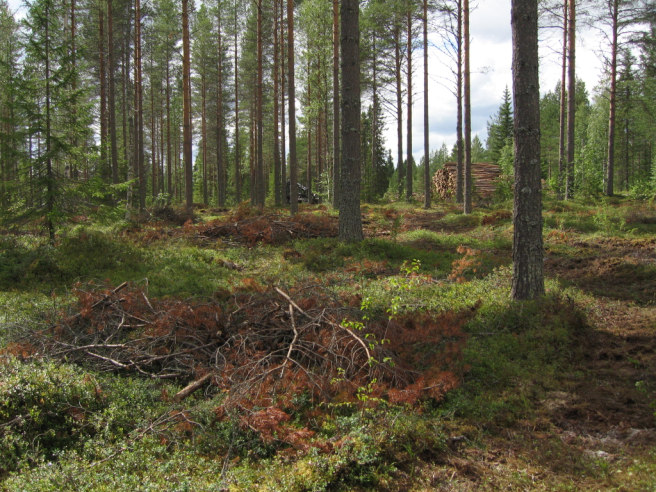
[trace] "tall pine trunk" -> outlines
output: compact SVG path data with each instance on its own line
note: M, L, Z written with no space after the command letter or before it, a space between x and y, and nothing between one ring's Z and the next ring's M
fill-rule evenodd
M360 57L359 0L342 0L340 13L341 37L341 61L342 83L341 99L342 117L341 132L342 136L341 181L344 185L341 191L341 203L339 211L339 239L350 242L363 240L363 235L360 206L361 158L360 120Z
M462 27L462 0L458 0L457 3L457 61L457 69L456 73L457 81L457 97L457 121L456 125L457 149L456 182L456 203L464 203L464 159L463 136L463 107L463 69L463 50Z
M107 99L106 76L107 70L105 62L105 42L103 5L99 2L98 9L98 45L99 67L100 110L100 156L101 164L100 166L103 177L111 176L111 170L107 169L108 164L107 157Z
M223 107L224 103L223 82L223 41L221 8L217 8L217 68L218 78L217 82L216 121L216 147L217 159L216 163L217 181L217 205L224 208L226 200L227 176L223 145L224 135L224 124Z
M514 125L515 159L514 205L513 220L514 224L512 297L519 300L535 298L544 295L543 264L542 216L540 153L540 118L539 95L538 54L538 0L512 0L513 66Z
M463 72L464 92L464 187L464 213L469 214L472 210L472 174L471 169L472 165L471 146L471 110L470 87L470 45L469 0L463 0L463 22L464 68Z
M118 158L116 124L115 95L115 79L114 75L115 69L114 44L113 27L113 9L112 0L107 0L107 10L108 64L108 90L109 132L110 142L111 160L112 182L116 184L119 180Z
M610 83L609 106L608 141L608 150L605 181L604 194L608 196L613 196L614 192L615 144L616 108L617 78L617 62L618 40L618 22L619 0L612 0L612 10L611 14L612 24L611 44Z
M288 45L287 43L288 55L288 82L289 126L290 166L290 210L292 215L298 212L297 166L296 131L295 85L294 41L294 0L287 0Z
M332 171L333 187L332 203L335 208L339 208L339 194L341 185L340 180L340 108L339 83L339 0L332 0L333 16L333 60L332 72L333 94L333 137L332 141L333 163Z
M429 105L428 92L428 10L427 6L428 0L423 0L423 38L424 60L424 208L428 209L431 205L431 191L430 172L429 149L429 118L428 109Z
M566 158L565 154L566 146L566 102L567 92L566 88L567 64L568 21L568 0L563 0L563 31L561 77L560 105L559 122L559 148L558 171L558 198L563 199L564 195L566 168Z
M407 154L406 163L406 200L411 201L413 193L413 170L414 166L412 150L412 55L413 43L412 22L413 6L411 1L407 1L406 6L407 10L406 15L407 41L407 122L407 130L406 135L407 139L406 150Z
M273 0L274 11L273 34L273 137L274 143L273 147L274 173L274 202L276 206L280 206L282 202L281 199L281 181L279 135L279 53L279 46L278 27L279 23L278 4L278 0Z
M565 192L565 198L570 200L573 196L574 178L575 131L576 91L576 71L575 67L576 57L575 49L576 45L576 0L569 0L568 39L568 68L567 135L567 173Z
M256 112L256 136L257 148L256 153L257 157L256 166L256 205L261 208L265 205L265 178L263 158L263 106L262 102L263 94L263 80L262 27L262 0L258 0L257 7L257 94L256 99L257 103Z
M235 102L235 155L234 170L235 192L235 201L237 204L241 201L242 195L241 170L241 158L239 116L239 94L238 49L238 19L237 6L238 0L235 0L234 5L234 80Z
M185 203L188 210L191 210L193 205L193 179L192 146L191 96L190 63L189 11L188 4L189 0L182 0L182 25L183 47L183 156L185 175Z
M401 197L403 190L403 185L401 178L405 171L403 167L403 134L402 123L403 125L402 92L401 61L401 46L399 22L395 15L395 24L393 32L395 55L395 72L396 94L396 100L397 140L397 168L399 176L398 190Z

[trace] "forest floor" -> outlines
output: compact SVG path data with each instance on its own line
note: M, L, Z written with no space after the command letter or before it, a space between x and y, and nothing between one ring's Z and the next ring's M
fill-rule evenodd
M0 464L0 488L13 490L145 490L165 486L170 490L604 490L656 490L656 211L653 204L619 198L597 204L547 201L544 212L546 300L526 303L510 302L512 223L508 204L480 208L464 217L453 204L439 204L429 211L405 204L362 206L366 241L356 246L337 242L337 216L324 206L304 206L296 218L276 209L198 210L196 220L168 208L139 223L106 222L80 215L53 248L31 231L4 231L0 256L0 384L0 397L22 401L14 406L0 403ZM347 355L355 366L362 355L360 336L381 361L350 369L316 365ZM192 396L173 398L186 384L222 368ZM38 369L52 360L48 385L71 387L70 393L42 389ZM221 365L215 356L232 346L233 363ZM63 421L45 410L60 405L67 417ZM281 371L279 382L272 383L268 373ZM299 354L304 350L316 351L307 361ZM238 366L251 367L245 379ZM292 377L291 359L300 367Z

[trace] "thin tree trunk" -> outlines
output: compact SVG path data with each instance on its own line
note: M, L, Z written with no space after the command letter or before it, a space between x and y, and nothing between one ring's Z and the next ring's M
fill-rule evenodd
M115 67L114 52L113 25L113 19L112 0L107 0L107 19L108 41L108 85L109 91L108 95L109 115L109 129L111 157L112 183L119 183L118 166L118 158L116 126L115 101L115 88L114 71Z
M202 171L203 181L202 185L203 199L203 204L208 205L208 187L207 164L207 133L206 110L206 93L205 68L204 66L202 67L203 73L201 76L201 129L202 151Z
M286 137L285 130L286 126L285 109L285 90L286 86L285 63L286 58L285 45L285 15L284 0L280 0L280 78L281 76L280 91L281 100L280 105L281 137L281 194L286 202L286 190L287 176Z
M428 11L427 6L428 0L423 0L423 37L424 59L424 208L428 209L431 205L430 161L429 156L429 118L428 109L429 105L428 94Z
M562 54L561 82L560 105L559 134L559 147L558 170L558 198L562 200L564 196L566 169L565 153L566 145L566 110L567 86L566 82L567 66L568 21L568 0L563 0L563 31Z
M333 14L333 69L332 73L333 93L333 139L332 143L333 161L332 168L333 186L332 203L334 208L339 208L339 193L341 185L340 180L340 107L339 84L339 19L339 0L332 0Z
M107 177L111 176L111 170L107 169L107 104L106 75L107 71L105 61L104 17L102 5L101 3L98 8L98 43L99 65L100 99L100 150L101 168L103 177Z
M263 107L262 103L263 93L263 66L262 43L262 0L258 0L257 7L257 87L256 128L257 132L256 136L257 146L256 178L255 182L256 198L256 203L258 207L263 208L265 203L265 178L263 158Z
M273 135L274 187L274 202L276 206L282 205L281 194L281 184L280 179L281 175L280 164L279 129L279 43L278 28L279 22L278 5L278 1L274 0L273 5L274 9L273 38Z
M307 145L306 174L306 185L308 189L308 200L311 195L312 181L312 126L310 120L309 114L308 115L306 126ZM307 64L307 75L308 79L307 90L307 102L308 112L309 112L312 104L312 86L314 82L312 81L311 72L310 61L308 57Z
M123 151L123 161L128 166L128 170L130 169L129 160L130 132L128 132L128 101L127 90L129 75L129 36L125 36L124 51L121 64L122 75L121 80L121 87L122 123Z
M375 30L372 34L372 113L371 136L371 168L372 172L371 177L372 182L369 185L371 192L366 194L370 199L373 198L373 194L377 191L376 182L376 176L378 164L377 162L376 141L376 131L378 123L377 117L378 113L378 75L376 43L377 37Z
M470 49L469 0L463 0L463 15L464 57L464 72L463 76L464 80L464 139L464 213L469 214L472 210L472 176L471 169L472 165L471 146L471 110L470 87Z
M50 2L46 2L45 7L45 44L44 48L45 62L45 87L46 125L45 145L46 145L45 155L46 159L46 176L47 180L46 187L46 214L45 221L49 236L49 242L54 245L55 235L55 229L53 219L55 201L54 200L55 189L54 176L52 167L51 124L51 91L50 80L51 76L50 69L50 44Z
M166 64L166 112L167 138L166 136L167 144L167 155L166 159L167 167L167 190L169 197L169 203L173 198L172 167L173 166L172 157L171 126L171 116L170 97L171 93L170 84L170 62L169 57L167 57Z
M341 170L340 161L340 155L341 149L339 141L340 135L339 123L340 119L339 112L340 105L339 100L339 0L333 0L333 170L333 207L339 208L339 191L341 186L340 175Z
M295 96L295 76L294 71L295 67L294 56L294 0L287 0L288 42L288 77L289 131L290 161L290 209L292 216L298 212L297 166L296 143L296 119Z
M396 117L397 121L397 168L399 175L399 181L398 185L399 195L402 196L403 184L400 180L401 176L404 172L403 165L403 131L402 126L403 122L402 97L401 62L400 37L400 29L398 23L398 19L395 19L395 25L393 33L394 37L395 55L395 70L396 92L396 106L397 113Z
M137 150L138 187L139 211L145 210L146 181L145 174L143 126L143 99L142 56L141 19L140 0L136 0L135 5L135 65L136 75L135 79L136 111L136 135L135 146Z
M188 0L182 0L182 25L183 47L183 157L185 173L185 201L187 209L191 211L193 204L193 174L192 151L192 132L191 109L191 91L190 68L190 49Z
M413 194L413 170L414 166L412 150L412 52L413 46L412 23L412 5L409 0L406 4L407 12L406 11L407 30L407 118L407 141L406 150L407 154L406 169L406 200L411 201Z
M576 41L576 0L569 0L568 44L568 84L567 135L567 173L565 195L565 199L569 199L573 198L574 176L575 131L576 91L576 72L575 67L576 55L575 51Z
M538 54L538 17L537 0L512 0L513 62L514 124L515 158L514 219L512 298L521 300L535 298L544 295L543 264L542 217L540 154L540 118L539 95Z
M241 159L239 117L239 88L238 65L238 23L237 4L238 0L235 0L234 7L234 74L235 96L235 161L234 170L235 192L235 200L237 204L241 202L242 194L241 171Z
M71 22L71 46L70 50L72 77L71 86L73 97L71 104L72 128L70 128L71 138L71 144L74 150L78 147L77 130L77 88L78 74L77 69L76 26L76 0L71 0L70 20ZM77 165L77 158L72 156L70 167L70 177L75 178L78 172ZM111 10L108 14L111 18ZM109 28L111 33L111 23ZM13 122L13 113L11 120ZM14 129L9 130L13 132Z
M157 134L155 124L155 106L153 81L152 79L153 67L152 50L151 52L150 66L151 72L150 104L151 120L151 186L151 195L154 199L157 195L157 174L156 151L157 146L156 137Z
M612 17L611 59L611 64L609 104L608 143L608 150L604 194L607 196L613 196L614 192L615 150L616 103L617 81L617 62L618 40L618 20L619 0L613 0L611 13Z
M456 189L456 203L464 203L464 164L463 131L463 96L462 92L463 86L463 54L462 23L462 0L458 0L457 3L457 89L457 121L456 125L457 141Z
M218 75L216 123L217 180L217 203L219 207L224 207L226 200L226 190L227 180L226 165L224 161L223 148L224 123L223 110L223 39L222 28L221 7L217 11L217 23L218 27L217 40L217 47L218 65L217 69Z

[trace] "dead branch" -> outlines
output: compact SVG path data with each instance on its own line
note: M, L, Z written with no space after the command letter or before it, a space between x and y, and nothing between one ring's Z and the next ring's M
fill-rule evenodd
M208 372L203 376L197 380L191 383L174 395L173 401L179 402L190 395L201 387L213 377L213 373Z

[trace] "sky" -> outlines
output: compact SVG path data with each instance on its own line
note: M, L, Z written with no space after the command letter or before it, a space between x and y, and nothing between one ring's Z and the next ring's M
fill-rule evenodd
M498 110L506 86L512 91L512 49L510 15L510 0L480 0L470 16L471 56L470 62L471 74L471 97L472 139L477 133L484 143L487 135L487 122ZM445 65L446 57L436 49L429 49L429 146L431 150L439 149L445 142L450 151L455 142L456 99L450 90L444 86L442 74L449 72ZM597 84L602 72L602 62L597 54L604 43L596 32L588 30L577 33L577 54L576 65L577 77L585 82L589 95ZM543 29L540 33L540 88L542 94L554 90L561 74L561 57L558 53L562 40L562 31ZM417 163L423 156L423 51L417 51L412 62L416 67L413 112L413 155ZM390 119L385 136L390 148L396 149L396 123ZM430 39L437 43L438 36L433 35ZM404 127L404 149L406 143ZM392 155L397 155L394 149Z
M511 63L512 59L510 12L510 0L479 0L470 15L471 55L471 96L472 138L477 134L484 143L487 135L487 122L498 110L505 87L512 89ZM453 83L449 78L448 58L435 47L440 41L439 34L429 34L429 71L429 146L432 151L438 149L445 143L450 150L455 142L456 100L449 87ZM602 74L602 62L599 53L603 48L603 41L597 32L586 30L577 33L577 56L576 63L577 77L584 81L590 95ZM561 42L560 31L544 29L540 33L540 87L543 94L554 89L560 77L560 57L557 53ZM413 59L413 154L416 162L420 162L423 155L423 51L416 50ZM386 119L385 146L392 150L392 155L396 157L396 122L388 115ZM22 0L7 0L12 9L19 9ZM404 120L403 127L403 147L406 155L406 124Z

